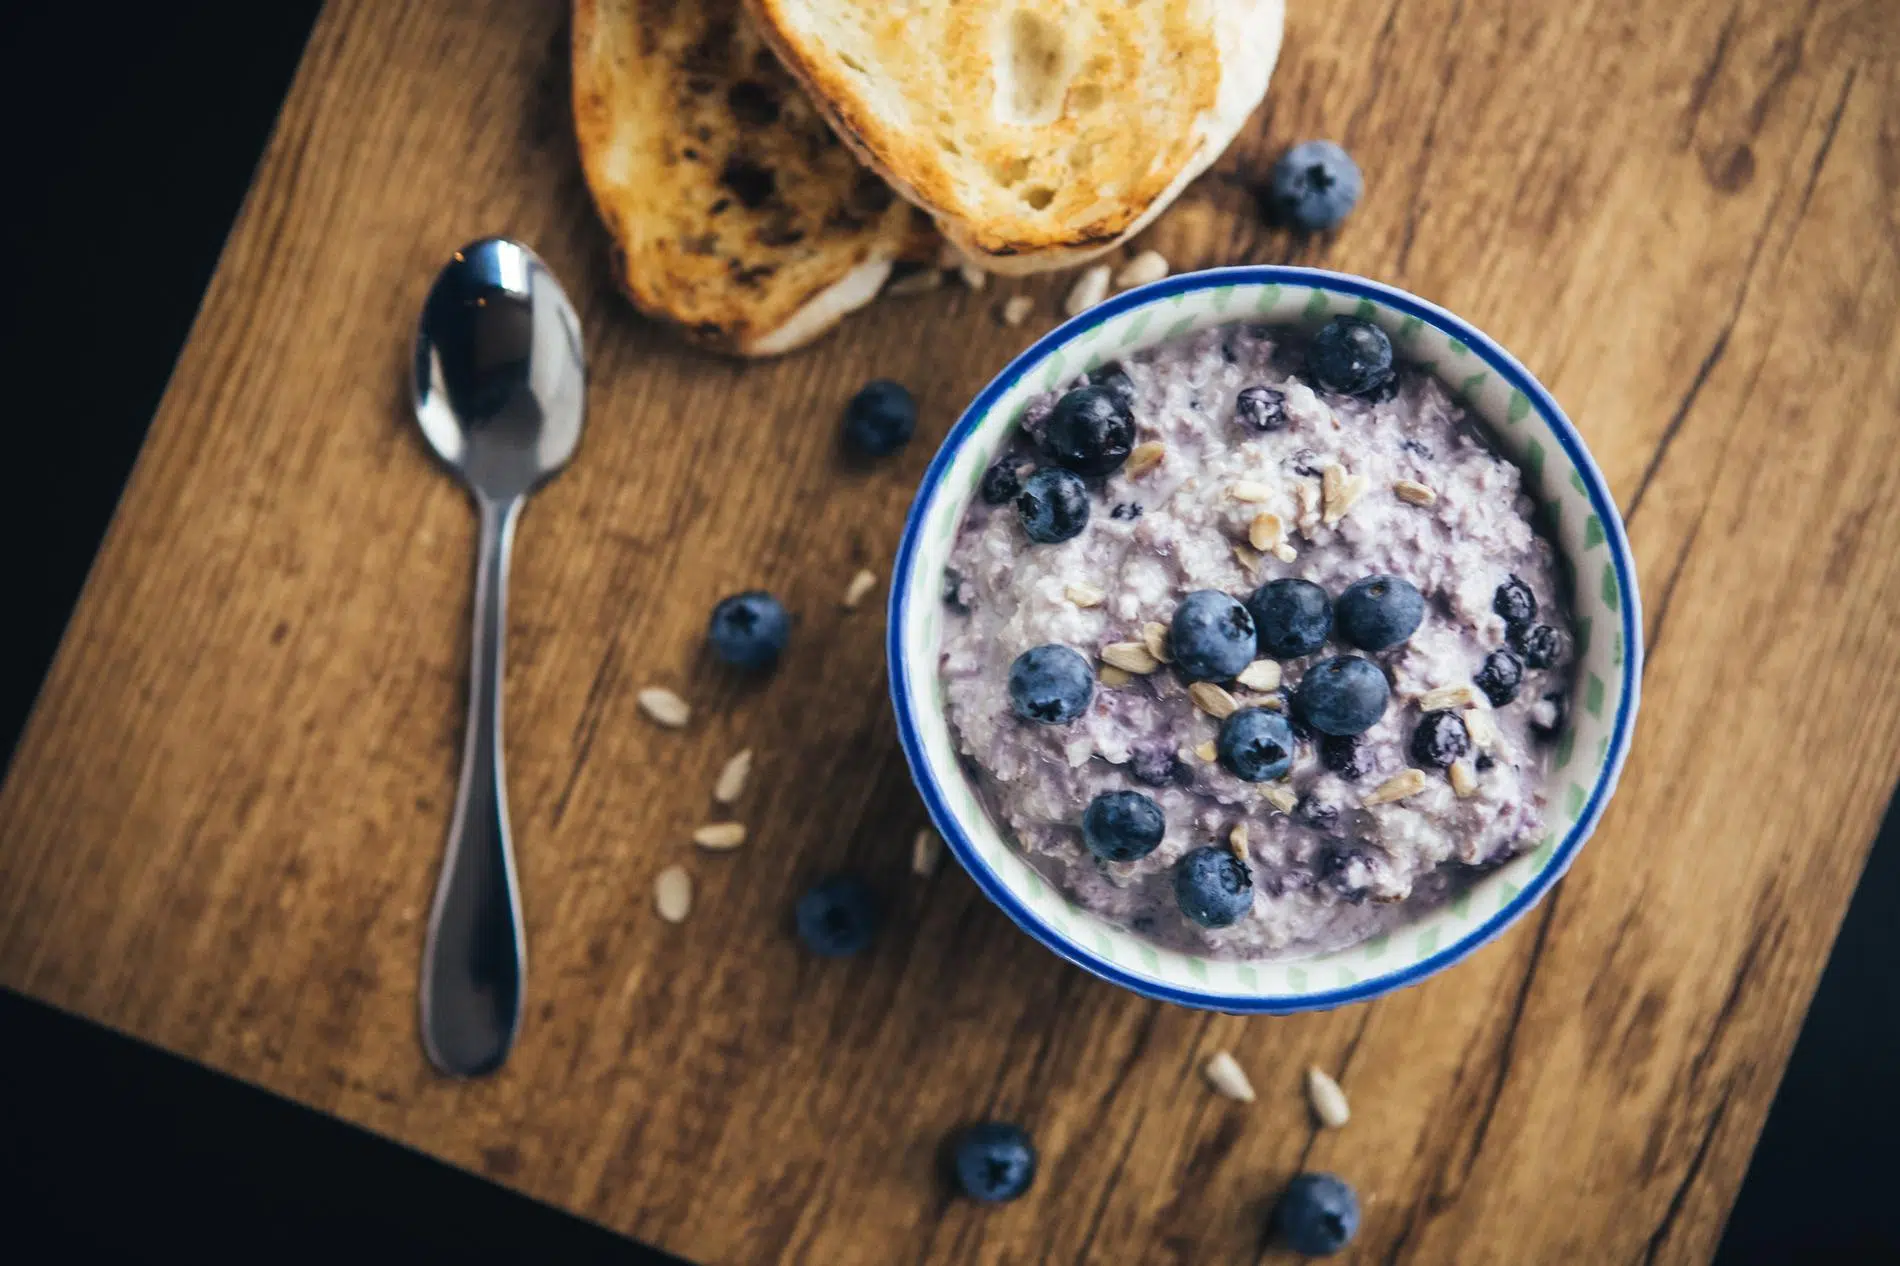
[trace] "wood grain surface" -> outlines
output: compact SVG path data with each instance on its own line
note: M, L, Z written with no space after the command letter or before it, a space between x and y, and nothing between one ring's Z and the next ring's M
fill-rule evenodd
M884 301L806 353L749 366L693 354L616 298L568 135L562 6L540 0L334 1L324 14L0 798L0 981L702 1262L1197 1262L1275 1260L1259 1233L1271 1193L1302 1165L1349 1175L1367 1199L1354 1262L1699 1262L1709 1257L1900 762L1900 13L1891 5L1770 0L1341 0L1295 4L1273 93L1224 162L1143 238L1181 267L1241 261L1315 262L1402 284L1492 331L1550 385L1583 429L1632 525L1650 648L1642 722L1621 792L1569 879L1509 935L1423 987L1325 1015L1244 1021L1141 1002L1064 965L1013 929L959 873L912 878L907 841L923 818L893 741L876 608L839 609L853 570L887 568L910 491L962 403L1054 313L1065 278ZM567 278L589 332L592 415L577 463L529 507L516 560L506 739L530 944L528 1021L510 1065L479 1085L433 1077L415 1041L414 976L458 761L473 515L425 454L404 401L409 328L436 266L468 237L518 234ZM1336 238L1300 240L1261 226L1249 189L1281 146L1312 134L1343 139L1368 173L1364 205ZM994 1114L1026 1123L1043 1149L1036 1191L998 1211L952 1201L935 1174L937 1143L957 1123ZM800 623L779 673L757 686L722 677L700 649L704 616L718 595L757 584L783 594ZM822 964L797 950L787 912L812 877L842 866L868 874L892 916L874 953ZM918 441L882 467L853 468L836 451L839 406L870 375L906 380L924 406ZM721 763L743 745L760 753L743 850L707 856L688 844ZM1355 1105L1348 1128L1316 1133L1298 1089L1309 1062L1335 1071ZM1234 1050L1262 1093L1251 1107L1212 1097L1196 1070L1216 1048ZM697 877L697 909L677 928L651 912L653 875L679 861ZM687 733L659 731L634 706L646 684L678 688L697 708ZM1040 303L1030 327L1006 329L994 312L1019 289Z

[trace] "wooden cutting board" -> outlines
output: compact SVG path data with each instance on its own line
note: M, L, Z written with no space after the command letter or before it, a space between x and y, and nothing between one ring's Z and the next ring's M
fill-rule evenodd
M1900 15L1877 3L1416 0L1295 4L1271 99L1227 156L1145 239L1180 267L1243 261L1315 262L1399 283L1474 319L1541 374L1583 428L1632 526L1649 626L1643 719L1623 789L1571 877L1517 929L1448 974L1380 1002L1302 1018L1239 1020L1141 1002L1064 965L1017 932L958 873L911 877L908 840L923 818L898 755L885 694L878 607L839 609L853 571L887 568L911 489L963 401L1055 314L1064 278L883 301L808 352L749 366L690 353L615 297L568 133L562 6L541 0L334 1L324 13L0 799L0 982L703 1262L1252 1261L1270 1194L1302 1165L1349 1175L1367 1199L1355 1260L1386 1262L1704 1261L1711 1252L1900 762L1900 461L1893 444L1900 403ZM492 1081L455 1085L430 1074L414 1037L415 970L458 760L473 519L460 491L428 461L404 402L409 330L432 274L455 245L493 231L529 240L568 281L588 330L592 413L578 462L528 509L516 556L507 745L530 944L528 1020L512 1062ZM1336 239L1297 240L1261 226L1249 188L1285 143L1318 134L1346 141L1368 172L1365 203ZM933 1173L938 1142L957 1123L992 1114L1026 1123L1043 1149L1036 1191L998 1211L952 1201ZM835 964L801 954L787 926L794 895L835 867L864 871L892 914L875 952ZM715 598L757 584L786 597L799 634L777 675L754 687L720 677L700 647ZM870 375L907 381L924 406L918 441L878 469L849 469L836 452L840 405ZM744 745L759 753L744 850L703 856L687 843L721 762ZM1348 1128L1316 1133L1299 1092L1308 1063L1336 1072L1355 1107ZM1221 1047L1250 1069L1261 1099L1245 1107L1211 1096L1197 1071ZM652 913L653 876L678 861L697 877L697 908L682 927ZM675 687L696 705L684 734L645 723L633 696L649 683ZM1000 324L1001 298L1024 291L1039 304L1029 327Z

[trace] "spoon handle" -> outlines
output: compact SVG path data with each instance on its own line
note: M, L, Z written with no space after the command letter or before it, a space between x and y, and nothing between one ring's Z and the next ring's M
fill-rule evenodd
M421 1037L426 1055L441 1073L466 1077L492 1072L504 1062L519 1026L525 965L523 919L508 821L501 740L505 593L514 529L524 497L499 500L478 496L480 523L470 686L462 767L452 821L424 944L420 990Z

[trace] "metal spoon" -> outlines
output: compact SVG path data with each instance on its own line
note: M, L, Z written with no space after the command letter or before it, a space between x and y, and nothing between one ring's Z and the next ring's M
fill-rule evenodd
M425 1054L441 1072L461 1077L490 1073L504 1062L519 1027L525 969L525 937L508 821L501 740L505 592L514 526L528 494L562 468L574 452L583 423L585 386L580 325L566 294L538 256L518 242L490 237L459 250L436 278L421 315L414 352L413 408L430 446L471 491L480 519L468 716L458 792L424 945L420 987L420 1027Z

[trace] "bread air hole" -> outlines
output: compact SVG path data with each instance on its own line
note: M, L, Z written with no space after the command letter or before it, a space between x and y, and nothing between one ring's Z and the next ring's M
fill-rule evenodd
M1046 209L1053 201L1056 191L1048 186L1036 185L1030 187L1022 192L1021 197L1022 201L1034 210L1040 211Z
M994 60L996 83L995 111L1003 121L1031 125L1050 122L1059 114L1072 70L1063 30L1043 15L1024 9L1014 10L1000 26Z

